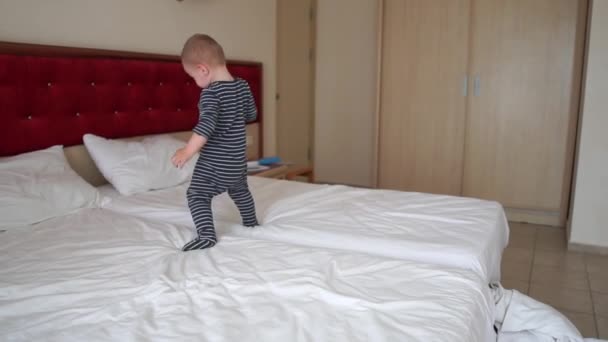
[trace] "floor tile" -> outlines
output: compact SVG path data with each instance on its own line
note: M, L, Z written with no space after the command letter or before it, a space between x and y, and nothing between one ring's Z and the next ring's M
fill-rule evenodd
M608 294L608 272L603 272L605 273L589 273L589 277L590 285L591 290L595 292Z
M548 287L554 286L558 286L569 289L574 289L588 291L589 288L589 284L586 272L563 270L558 268L546 266L535 265L532 270L531 283L532 284L544 285Z
M535 243L535 236L532 234L511 234L509 238L509 242L508 247L524 248L529 249L534 249Z
M503 253L502 261L510 263L523 263L531 265L532 264L533 254L534 254L532 249L522 248L512 247L514 248L506 248Z
M501 275L502 279L507 279L523 281L527 283L529 281L532 268L533 249L519 248L514 247L505 249L502 259L501 270Z
M522 281L528 283L530 278L530 273L532 269L531 263L511 262L503 261L501 265L501 278L504 279L517 280Z
M599 334L598 338L608 340L608 316L596 315L596 322L598 330L598 334Z
M502 286L506 289L514 289L524 294L528 293L529 286L529 282L527 281L522 280L514 278L503 278L501 281Z
M533 249L535 245L536 231L536 226L520 223L510 222L509 225L510 230L508 247L513 247L522 248Z
M586 255L585 260L588 273L608 273L608 256L590 255Z
M524 223L516 222L509 222L509 228L511 233L518 234L530 234L534 235L536 232L537 225Z
M553 250L555 251L541 250L536 250L534 257L534 265L546 266L559 268L564 270L579 271L585 271L585 256L581 253L561 251Z
M566 234L564 229L553 227L538 226L537 231L536 242L535 246L537 250L566 250Z
M591 314L579 313L567 311L561 311L576 327L584 338L597 338L597 334L595 316Z
M593 314L593 308L589 291L577 290L554 286L531 284L529 292L530 296L544 303L554 307L560 310L564 310L576 312Z
M600 315L607 316L608 316L608 294L599 293L595 292L592 292L593 302L595 310L595 313Z

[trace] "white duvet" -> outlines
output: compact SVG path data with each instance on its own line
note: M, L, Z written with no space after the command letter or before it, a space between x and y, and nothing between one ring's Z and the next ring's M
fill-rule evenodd
M249 181L262 227L248 230L242 229L237 209L226 194L216 197L213 203L213 211L216 222L232 223L217 233L313 246L336 248L363 252L376 255L463 268L476 271L489 281L499 281L501 255L508 242L508 226L503 209L498 203L468 198L393 191L361 189L342 186L324 186L255 177L250 177ZM118 194L107 186L102 192L113 199L105 208L153 220L193 226L184 195L189 184L184 184L178 187L126 197Z
M592 338L583 338L577 329L565 316L555 309L515 290L505 290L499 285L492 285L492 292L496 302L496 320L495 324L498 331L498 342L585 342L602 341Z
M75 214L46 221L34 226L0 234L0 337L3 341L364 341L489 341L495 339L492 328L494 306L490 290L476 273L461 269L451 269L342 251L291 245L237 237L222 236L218 245L208 250L183 253L178 249L192 237L190 228L143 220L99 209L85 209Z

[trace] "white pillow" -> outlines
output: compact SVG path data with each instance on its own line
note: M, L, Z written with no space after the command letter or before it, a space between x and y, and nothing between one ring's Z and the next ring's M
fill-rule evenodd
M36 223L50 218L64 215L85 207L95 207L99 205L100 196L97 190L80 177L69 165L65 157L62 146L54 146L47 149L5 158L0 158L0 229L12 228Z
M176 150L185 146L185 142L167 135L150 137L146 138L139 142L111 140L90 134L86 134L83 138L85 145L96 165L103 175L121 195L129 195L146 191L166 188L178 185L186 181L191 177L198 155L194 157L181 169L174 167L170 160Z

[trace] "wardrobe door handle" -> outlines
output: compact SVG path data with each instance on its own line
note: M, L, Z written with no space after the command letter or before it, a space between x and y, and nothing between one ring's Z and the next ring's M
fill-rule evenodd
M473 89L473 95L475 96L479 96L480 94L480 78L479 76L475 76L474 80Z
M462 93L463 97L467 97L468 95L468 75L465 75L463 79L462 89Z

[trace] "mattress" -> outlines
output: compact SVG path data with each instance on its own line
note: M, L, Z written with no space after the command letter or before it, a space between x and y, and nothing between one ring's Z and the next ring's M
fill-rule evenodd
M479 273L488 282L500 281L501 255L508 242L508 226L504 211L499 203L468 198L417 193L310 184L257 177L249 177L249 184L255 201L260 227L249 229L240 225L240 217L235 205L225 193L213 199L213 214L216 222L230 223L216 227L218 234L241 236L302 245L344 249L375 255L468 269ZM188 183L177 187L122 197L110 186L105 186L100 189L105 196L112 199L104 208L144 218L194 227L185 198Z
M347 251L293 245L233 236L222 236L218 245L211 249L184 253L179 248L191 238L191 228L146 220L101 209L85 209L74 214L49 220L36 225L2 233L0 238L0 339L14 341L143 341L403 341L495 341L493 329L494 307L490 290L476 272L379 257Z

